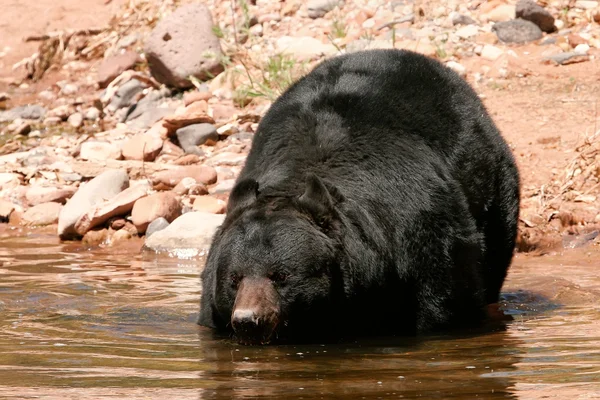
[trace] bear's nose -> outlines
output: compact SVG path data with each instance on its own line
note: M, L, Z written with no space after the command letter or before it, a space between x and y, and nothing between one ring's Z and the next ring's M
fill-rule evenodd
M256 315L254 311L250 309L236 309L233 314L232 321L233 325L250 324L257 324L257 319Z
M265 319L261 319L252 309L236 309L232 316L232 326L239 339L247 343L259 343L265 341L268 337L272 328L267 326Z

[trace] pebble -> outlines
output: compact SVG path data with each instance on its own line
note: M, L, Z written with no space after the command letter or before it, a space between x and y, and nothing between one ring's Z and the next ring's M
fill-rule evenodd
M161 151L163 146L163 141L161 138L151 134L141 133L142 134L137 134L124 142L121 148L123 157L126 160L153 161Z
M90 107L84 111L84 117L86 120L95 121L99 119L100 115L100 110L94 107Z
M82 114L78 112L77 112L70 115L67 120L70 125L75 128L78 128L82 126L84 118Z
M117 146L107 142L93 141L87 141L81 144L79 157L84 160L107 160L109 159L118 160L122 158L122 154L121 149Z
M495 46L485 44L487 45L484 45L481 51L481 57L485 59L490 61L494 61L504 54L503 50Z

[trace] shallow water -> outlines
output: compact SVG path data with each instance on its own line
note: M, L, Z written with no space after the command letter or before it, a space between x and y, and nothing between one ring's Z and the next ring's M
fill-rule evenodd
M589 248L570 250L563 254L538 258L517 256L505 287L503 310L515 318L502 330L464 335L438 336L416 339L386 339L323 345L244 347L226 338L217 338L196 325L199 293L199 261L137 256L138 247L90 250L78 245L59 245L52 234L23 237L0 237L0 398L80 399L127 398L141 399L288 398L520 399L600 399L600 250Z

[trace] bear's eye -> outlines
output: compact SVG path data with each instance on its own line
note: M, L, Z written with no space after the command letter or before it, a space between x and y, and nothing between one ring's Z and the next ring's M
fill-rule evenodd
M230 276L230 282L232 287L236 288L238 287L241 280L241 278L238 274L232 273Z
M287 278L287 274L283 272L279 271L280 272L275 272L270 275L269 278L271 281L276 282L284 282Z

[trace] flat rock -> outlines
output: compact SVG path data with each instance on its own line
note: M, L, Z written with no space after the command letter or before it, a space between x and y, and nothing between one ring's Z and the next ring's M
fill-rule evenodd
M213 118L207 114L208 108L206 101L198 101L176 111L174 115L164 118L164 122L163 124L168 130L168 135L171 136L180 128L194 124L205 123L214 124L215 122Z
M589 56L584 52L574 51L560 53L544 57L543 61L551 62L560 65L565 65L575 63L584 62L589 60Z
M75 225L75 229L78 234L83 236L87 232L92 229L103 224L113 217L125 215L131 212L135 203L140 199L148 195L151 190L150 182L143 182L127 188L110 199L92 206L89 211L81 216Z
M163 217L169 222L171 222L181 214L181 206L175 194L170 192L161 192L142 198L135 202L132 211L131 219L139 233L144 233L151 222L158 218Z
M59 214L63 206L59 203L53 202L49 202L47 203L42 203L28 209L22 216L22 222L27 225L32 226L44 226L53 224L57 222L59 218Z
M532 22L521 19L510 20L512 21L499 22L493 25L492 31L495 32L500 41L507 43L526 43L541 39L543 35L542 30L537 25Z
M150 237L151 235L168 227L170 223L163 217L159 217L151 222L148 226L146 230L146 239Z
M205 254L210 246L214 234L225 218L224 215L218 215L209 213L197 212L189 212L176 219L166 228L153 234L146 238L143 250L147 251L162 252L167 252L174 256L185 257L194 257Z
M76 190L74 187L66 187L62 188L33 186L26 191L26 199L29 205L33 206L44 203L53 202L65 204L67 200L73 196Z
M202 150L197 147L208 142L215 144L219 138L216 127L214 125L206 123L199 124L193 124L177 129L176 134L180 146L186 153L191 154L203 155Z
M132 51L126 51L126 52L108 57L104 59L98 68L98 72L97 81L101 89L104 88L122 73L127 70L133 68L140 58L138 54Z
M314 19L316 18L320 18L324 16L330 11L334 9L340 2L340 0L309 0L307 3L307 12L309 17Z
M205 5L195 3L179 7L176 11L162 19L152 31L146 41L144 50L152 73L156 80L169 86L185 88L194 86L188 77L192 76L200 80L206 80L224 70L221 60L223 55L218 38L213 31L214 22L210 11Z
M160 171L154 174L152 181L154 185L160 183L168 187L174 187L183 179L187 177L191 177L197 182L207 185L215 183L217 180L217 174L214 168L206 166L201 166L191 165L189 166L179 166L168 170Z
M146 133L141 133L135 135L131 138L123 143L121 151L122 149L123 158L126 160L153 161L159 154L163 146L163 139L155 135Z
M519 0L516 5L516 17L521 19L530 21L537 25L542 31L549 33L554 32L556 29L554 23L555 20L551 13L546 10L535 2L531 0Z
M46 109L39 105L28 105L16 107L6 111L0 111L0 122L11 122L19 118L26 120L39 120L43 119L46 113Z
M199 196L194 199L193 206L193 211L197 211L206 212L214 214L224 214L226 210L226 205L225 201L210 196L204 195L206 196Z
M88 212L91 207L115 196L129 186L129 177L126 171L120 170L106 170L90 181L81 185L79 189L61 210L58 222L58 234L61 239L68 239L76 237L78 235L75 229L75 225L81 216Z
M87 141L81 144L79 157L84 160L105 160L109 159L118 160L122 158L121 148L117 146L107 142L93 141Z

